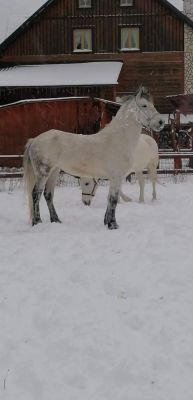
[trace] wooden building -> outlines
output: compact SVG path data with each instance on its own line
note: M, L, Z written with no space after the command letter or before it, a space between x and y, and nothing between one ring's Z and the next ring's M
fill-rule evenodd
M86 96L97 97L111 100L115 100L115 88L122 66L122 62L118 61L96 61L84 63L63 63L31 65L18 65L6 68L0 70L1 104L11 103L19 100L35 98L50 98Z
M193 21L165 0L48 0L39 10L26 21L0 45L0 67L2 68L0 76L0 103L18 100L23 98L54 97L77 94L77 87L79 96L84 95L101 96L101 89L93 84L80 86L67 87L62 84L58 86L44 86L30 85L30 75L28 86L22 86L22 82L18 85L16 80L9 86L6 82L6 73L7 68L18 65L56 64L91 62L96 61L101 62L120 61L124 63L120 73L118 85L110 85L112 90L103 89L103 97L111 98L135 91L140 84L144 84L149 87L155 98L155 104L160 112L170 112L173 106L167 100L165 96L183 93L185 80L184 71L184 30L187 26L189 31L193 33Z
M119 108L119 104L108 101L86 97L72 97L70 98L46 99L41 99L25 100L0 106L0 167L10 166L11 167L15 166L20 167L22 164L22 157L24 148L28 139L35 137L39 134L47 130L56 129L77 134L92 134L97 132L107 124L116 113Z

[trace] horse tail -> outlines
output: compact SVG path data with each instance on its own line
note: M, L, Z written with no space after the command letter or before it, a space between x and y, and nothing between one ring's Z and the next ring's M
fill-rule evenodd
M132 201L132 199L125 194L124 194L122 190L121 189L119 194L121 199L122 198L123 201L128 202Z
M25 147L24 155L23 158L24 178L24 189L27 195L29 210L30 214L30 218L32 218L33 205L32 198L32 192L36 181L33 167L30 156L30 152L29 152L31 144L32 144L33 140L34 139L29 139Z

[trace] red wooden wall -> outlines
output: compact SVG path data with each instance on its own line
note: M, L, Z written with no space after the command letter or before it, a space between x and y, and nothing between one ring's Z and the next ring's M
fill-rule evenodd
M10 105L0 107L0 155L19 155L23 154L25 145L28 139L34 137L43 132L50 129L56 129L69 132L85 134L92 134L99 130L102 123L101 118L107 118L108 112L105 113L104 105L98 101L95 101L89 98L72 98L70 99L55 99L51 100L20 102ZM10 165L10 162L5 164L5 159L0 159L0 165Z

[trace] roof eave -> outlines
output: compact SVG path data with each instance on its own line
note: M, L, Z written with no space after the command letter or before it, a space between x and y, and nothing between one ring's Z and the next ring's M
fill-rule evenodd
M188 17L181 11L178 9L172 4L167 0L157 0L163 5L164 5L176 14L179 18L185 22L193 28L193 21Z

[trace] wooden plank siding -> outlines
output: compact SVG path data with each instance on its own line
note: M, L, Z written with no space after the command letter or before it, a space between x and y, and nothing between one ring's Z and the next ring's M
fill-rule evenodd
M74 28L91 28L93 32L93 52L101 54L108 53L118 53L120 48L120 28L125 26L136 25L140 27L141 34L140 37L141 51L146 52L169 51L183 51L184 45L184 33L183 22L173 15L156 0L134 0L134 7L119 7L120 0L103 0L93 1L93 6L91 9L87 8L79 9L77 0L58 0L47 8L38 19L34 21L32 25L26 28L22 35L16 38L2 54L2 60L9 60L15 56L19 57L22 55L23 59L27 56L65 55L73 53L72 32Z
M141 53L129 54L125 53L123 60L123 65L121 73L121 77L119 85L117 89L117 94L127 91L134 91L141 83L146 85L150 90L153 95L155 103L159 111L163 113L166 113L174 111L174 107L166 97L169 94L183 93L184 83L184 57L182 52L167 52L169 53L160 52L156 53L147 53L143 54Z
M34 99L41 98L39 99L48 98L73 97L79 97L86 96L103 98L108 100L115 101L115 96L114 89L109 86L88 86L76 87L72 86L62 87L64 86L59 87L55 86L43 87L32 87L8 87L0 88L0 105L8 104L25 99Z
M184 56L183 52L170 52L140 53L135 53L130 54L126 53L122 54L119 58L123 61L123 65L119 79L119 83L115 89L117 96L133 92L142 84L146 85L150 90L154 96L155 104L159 111L163 113L168 113L173 111L174 107L166 98L166 96L178 94L184 92ZM42 87L0 88L0 104L4 104L10 102L23 99L38 98L84 96L98 97L110 100L115 100L115 94L112 87L105 86L89 87ZM84 61L98 60L97 54L84 55ZM106 60L106 56L101 56L100 60ZM113 54L108 59L114 59Z
M94 100L90 98L72 98L70 99L59 99L51 100L21 102L0 107L0 155L22 155L24 151L24 147L28 139L32 138L45 131L52 129L57 129L63 131L81 134L92 134L97 132L105 123L110 121L111 117L104 104L98 100ZM21 166L21 160L13 159L0 158L0 166L15 166L13 165Z
M118 93L126 93L134 91L141 83L149 87L155 97L155 104L160 112L170 112L174 109L171 104L165 100L166 96L184 92L184 21L158 0L134 0L132 7L120 7L120 0L92 0L92 8L78 8L78 0L57 0L51 4L31 23L4 48L2 46L0 57L0 66L12 64L23 64L65 62L76 62L98 60L122 60L124 64L119 79ZM130 51L124 52L120 51L120 37L121 27L132 26L140 26L140 51ZM93 48L92 53L73 53L73 32L74 28L92 28ZM100 96L96 88L91 92L83 90L79 95L90 95ZM41 96L48 97L44 92L49 92L52 98L54 90L45 88ZM112 99L112 93L104 90L106 98ZM33 89L28 88L27 98L33 93ZM22 90L18 99L23 98L25 90ZM62 90L58 88L55 93L57 97ZM67 90L63 90L61 95L66 96ZM15 94L19 89L15 88ZM9 89L5 93L6 98ZM71 96L73 91L69 90ZM37 92L33 95L37 97Z

